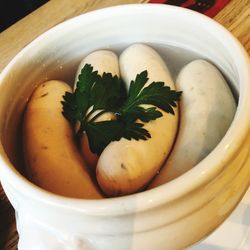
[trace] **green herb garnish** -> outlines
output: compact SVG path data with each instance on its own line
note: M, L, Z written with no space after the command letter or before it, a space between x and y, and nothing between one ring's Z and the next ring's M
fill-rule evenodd
M176 107L176 103L180 98L181 92L171 90L168 86L164 86L164 82L153 82L144 88L148 80L147 71L144 71L137 75L135 81L132 81L127 95L123 81L116 76L113 76L109 73L104 73L101 77L96 70L95 72L90 64L86 64L81 71L78 80L76 90L72 93L66 92L64 96L63 107L63 116L75 125L77 121L80 125L77 135L80 136L85 131L88 137L91 151L95 153L100 154L107 145L112 141L117 141L122 138L140 140L138 139L146 140L151 137L148 131L143 128L145 122L157 119L163 115L157 108L159 108L171 114L174 114L173 107ZM107 112L112 112L116 116L116 120L106 121L95 121L99 116ZM151 105L150 107L141 106L146 104Z

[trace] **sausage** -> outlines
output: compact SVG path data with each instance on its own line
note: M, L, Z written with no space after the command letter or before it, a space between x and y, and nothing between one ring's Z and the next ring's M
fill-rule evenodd
M78 77L81 72L81 70L84 66L86 64L91 64L91 65L95 71L96 69L101 76L104 73L111 73L114 77L116 74L119 78L120 74L118 59L117 55L113 52L108 50L98 50L93 52L88 55L83 59L78 67L78 69L76 75L74 88L76 88L76 84L78 80ZM80 142L81 154L82 152L83 157L87 164L91 169L95 170L98 158L98 155L93 153L92 152L89 147L89 144L88 139L86 134L84 133ZM100 121L111 120L115 119L115 117L113 113L109 112L103 114L98 117L96 121ZM97 110L90 118L94 116L98 111Z
M24 154L28 175L31 181L48 191L61 195L75 198L94 199L98 199L102 197L87 171L86 167L76 146L73 139L74 133L69 123L62 114L62 97L66 91L71 92L70 86L61 81L52 80L44 83L37 87L33 93L29 101L24 115L23 128L23 142Z
M180 72L177 78L176 85L177 89L183 91L182 98L180 102L180 125L178 134L175 145L171 154L160 172L149 186L149 188L155 187L168 182L186 172L193 167L208 155L220 141L223 137L228 129L233 119L236 109L236 103L231 91L227 83L217 68L210 63L204 60L195 60L185 66Z
M123 138L119 141L111 142L104 150L100 156L97 165L97 180L104 193L110 196L124 195L136 192L142 190L145 186L152 178L160 168L170 151L175 138L178 122L178 111L175 107L175 115L168 114L162 110L163 116L153 121L146 123L144 127L151 134L151 138L145 141L128 140ZM136 75L147 69L149 79L148 84L154 81L164 81L171 89L175 89L173 81L166 65L158 53L149 46L142 44L134 44L126 49L120 56L119 60L121 75L128 88L131 81L135 79Z

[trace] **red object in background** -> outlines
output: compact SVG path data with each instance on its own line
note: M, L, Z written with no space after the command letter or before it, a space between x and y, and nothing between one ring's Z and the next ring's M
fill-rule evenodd
M223 9L230 0L150 0L149 3L157 3L166 4L184 7L190 9L197 11L206 15L210 17L214 17L221 9Z

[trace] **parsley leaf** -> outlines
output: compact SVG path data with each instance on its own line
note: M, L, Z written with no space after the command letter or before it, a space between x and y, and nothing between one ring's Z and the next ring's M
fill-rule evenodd
M86 64L82 70L79 76L76 89L74 93L66 92L64 96L63 97L64 101L62 101L63 107L63 114L67 119L73 123L77 121L83 122L81 121L83 121L88 109L89 109L90 103L89 97L91 89L99 77L97 73L97 71L93 71L93 67L89 66L91 65Z
M124 124L117 120L111 120L109 121L91 122L86 125L86 133L89 139L89 143L91 151L98 154L98 156L111 141L116 141L120 140L123 135L124 131Z
M126 122L125 131L124 129L123 137L129 140L133 139L138 140L146 140L150 138L151 138L151 136L149 132L145 129L143 128L144 124L143 123L133 122Z
M162 112L156 108L159 108L173 115L174 113L173 107L176 107L176 103L180 98L181 92L177 92L171 89L162 82L153 82L145 87L148 80L148 75L146 70L137 75L135 80L131 82L129 90L127 95L123 81L119 77L114 76L110 73L104 73L101 77L96 70L95 72L90 64L86 64L79 75L76 90L72 93L66 92L63 98L63 116L74 124L77 122L81 125L77 135L80 137L85 130L88 137L91 151L94 153L100 154L111 141L118 141L122 138L140 140L146 140L152 137L144 127L144 123L154 120L162 116ZM113 112L117 120L101 121L96 122L96 118L106 112Z
M145 125L141 123L131 122L125 121L121 119L116 120L105 121L95 122L91 122L86 125L86 133L89 139L89 143L91 151L96 153L99 155L111 141L118 141L122 138L125 138L129 140L133 139L138 140L140 139L145 140L151 137L148 131L142 127Z
M114 76L113 77L111 73L103 73L102 77L99 77L93 86L91 90L90 97L90 104L93 105L93 110L99 110L101 109L107 111L105 112L113 111L119 107L123 102L126 97L126 92L124 84L118 76Z
M103 111L107 112L114 111L118 107L120 107L126 97L126 92L124 84L117 76L114 76L110 73L104 73L101 77L97 71L93 71L93 67L89 64L85 64L78 78L76 86L77 86L74 93L66 92L63 98L62 105L63 103L63 112L62 112L66 119L73 123L80 122L80 128L77 134L81 134L85 130L90 118L93 122L99 116L104 113ZM95 116L91 118L92 114L97 111L99 112Z
M162 116L162 113L156 109L156 107L161 109L168 113L170 113L174 115L174 111L173 107L176 107L176 102L180 100L181 92L171 90L169 86L164 86L164 82L153 82L147 86L144 87L148 80L147 71L144 71L137 75L135 81L131 81L130 88L129 87L128 97L126 101L119 111L120 115L123 116L129 117L134 120L139 119L144 122L148 122L148 121L156 119ZM155 106L153 107L146 108L139 105L144 105L146 104Z

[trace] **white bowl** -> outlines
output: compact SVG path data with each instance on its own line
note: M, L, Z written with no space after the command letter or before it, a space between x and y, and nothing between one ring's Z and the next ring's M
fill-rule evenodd
M139 5L118 6L95 11L77 17L58 25L37 38L20 52L1 73L0 80L0 134L1 138L0 178L5 191L10 201L16 210L18 231L20 235L19 250L40 249L84 249L103 250L118 249L151 250L182 249L202 239L223 222L235 207L249 186L250 178L249 156L250 106L250 74L248 56L238 41L225 29L213 20L192 11L172 6L160 5ZM22 160L20 146L20 127L23 111L28 97L37 84L47 79L55 78L72 81L77 65L84 55L94 50L102 48L110 48L118 51L135 42L148 43L165 51L174 48L176 57L182 55L177 51L190 50L215 63L230 81L232 87L238 97L238 105L235 117L225 136L215 149L201 162L194 168L180 177L166 184L144 192L123 197L98 200L84 200L62 197L45 191L28 181L17 169L22 169Z

